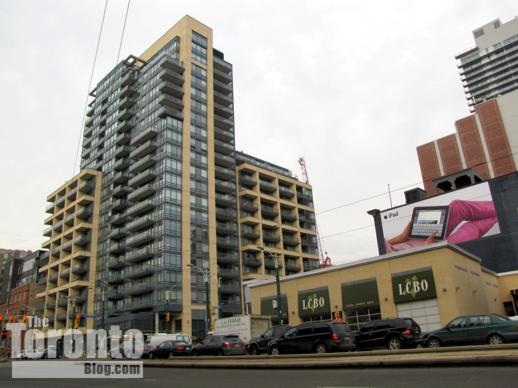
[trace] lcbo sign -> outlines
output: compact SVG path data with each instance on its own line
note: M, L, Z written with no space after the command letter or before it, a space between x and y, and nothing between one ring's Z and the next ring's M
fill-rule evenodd
M302 300L302 306L303 310L309 310L313 311L318 308L324 308L325 306L325 300L323 296L317 297L319 296L313 295Z
M319 289L310 291L300 292L299 295L299 315L304 316L317 315L322 314L329 313L329 296L328 289L327 288L323 289Z
M420 300L431 299L436 297L435 283L434 282L433 272L431 269L408 274L393 276L392 283L393 281L393 294L395 303L402 303Z
M404 296L409 294L414 297L422 291L427 291L429 287L428 281L425 279L423 279L420 282L415 275L411 279L407 279L404 285L400 283L398 284L399 292L399 296Z

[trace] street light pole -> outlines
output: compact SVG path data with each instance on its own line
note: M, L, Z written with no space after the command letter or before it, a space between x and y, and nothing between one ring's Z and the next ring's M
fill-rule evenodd
M186 265L202 273L203 275L205 285L206 301L206 307L205 332L206 336L208 335L210 327L210 320L211 322L210 313L210 301L209 278L209 270L192 264L188 264Z
M283 325L283 317L281 299L280 281L279 272L279 266L278 255L271 252L267 250L262 247L257 247L262 251L272 258L274 262L275 273L276 283L276 292L277 312L277 316L279 324Z

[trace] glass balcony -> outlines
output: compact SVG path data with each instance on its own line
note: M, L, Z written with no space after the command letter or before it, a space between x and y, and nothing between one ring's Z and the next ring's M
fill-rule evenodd
M131 189L127 186L123 185L119 185L114 187L112 193L114 197L118 197L119 198L126 195L130 190Z
M178 73L182 73L184 72L184 68L181 62L177 60L170 55L167 54L162 57L160 61L160 65L164 68L166 68L177 71Z
M138 262L151 258L155 256L156 251L154 247L145 247L143 248L137 249L130 251L126 254L126 261L131 262Z
M230 141L234 139L234 134L232 130L232 128L225 128L215 125L214 129L215 139L218 139L223 141L226 142Z
M145 263L141 263L143 264L134 265L128 268L127 273L127 277L132 279L137 278L148 276L154 273L157 269L156 267L151 264Z
M228 193L237 191L236 190L236 187L234 183L226 181L221 181L223 180L216 179L215 181L216 185L216 189L219 191Z
M131 145L133 145L137 146L143 144L149 140L156 138L157 132L155 128L149 128L135 135L131 141Z
M295 195L294 191L287 187L282 185L279 185L279 194L283 197L291 199Z
M257 182L255 178L251 175L241 173L239 176L239 180L241 185L249 188L253 188L256 186Z
M243 263L246 265L250 267L260 267L262 262L253 255L244 255L243 259Z
M253 239L254 240L259 238L260 236L259 232L254 228L250 227L242 227L241 232L241 236L249 239Z
M233 113L234 113L232 108L216 103L214 103L214 113L224 118L228 118L232 117Z
M127 246L132 247L136 247L148 243L158 237L158 232L152 229L131 236L131 237L127 238L126 241Z
M182 111L184 107L182 99L170 95L164 94L159 97L159 104L175 109Z
M124 282L125 280L125 274L124 270L120 270L122 271L110 271L107 273L107 277L106 281L111 284L119 284Z
M214 101L225 106L232 105L233 103L233 97L231 93L222 93L218 91L214 90Z
M119 145L125 145L129 144L131 138L130 137L127 133L121 133L116 136L116 144Z
M169 68L164 68L158 73L160 78L164 81L166 82L170 82L177 85L181 87L183 85L184 81L184 76Z
M234 124L233 120L226 118L217 114L214 114L214 125L220 128L227 129L225 130L230 130L234 125Z
M235 264L239 263L239 259L237 255L234 255L222 253L218 252L217 258L217 262L223 264Z
M139 173L151 167L156 163L156 159L154 155L146 155L146 156L136 162L135 162L130 166L129 171L132 173Z
M161 92L181 98L183 97L184 92L182 87L175 84L176 83L164 81L159 84L159 87Z
M121 87L125 87L125 86L133 84L136 80L136 76L134 72L130 70L125 74L124 75L121 80Z
M235 151L235 145L231 143L215 139L214 142L215 151L219 152L225 155L228 155Z
M136 189L130 193L128 195L128 200L133 202L142 200L142 199L146 198L155 193L156 189L156 186L152 184L147 184Z
M154 141L150 140L148 140L130 153L130 158L136 160L134 159L139 159L148 154L156 150L157 146L157 145Z
M133 216L137 216L141 214L143 214L151 210L155 207L155 202L153 199L149 199L138 203L134 205L128 209L128 215Z
M113 180L114 183L119 184L126 183L128 180L130 175L129 174L125 172L120 171L116 173L115 174Z
M216 177L224 180L227 179L233 179L235 176L235 170L228 168L223 167L216 165L215 168L215 175Z
M234 168L235 164L235 159L231 156L222 154L218 152L215 152L215 161L217 165L223 166L230 167ZM232 177L235 176L235 172L234 174L233 172Z
M115 148L115 156L119 158L125 157L129 155L130 151L130 149L128 145L120 145Z
M136 99L130 96L129 96L122 98L122 99L119 104L119 108L123 108L124 109L129 108L135 104L136 100Z
M125 266L125 262L123 257L111 256L110 255L107 262L108 268L113 269L120 269L124 267Z
M265 192L266 193L271 193L275 192L276 188L275 184L271 182L263 180L260 180L260 185L261 191Z
M219 276L226 279L238 279L240 278L240 274L239 270L228 269L224 268L218 268L218 276Z
M233 92L233 88L232 83L225 83L218 80L214 79L214 89L219 92L224 93L231 93Z
M270 217L275 217L278 215L278 211L274 208L269 206L261 206L261 212L263 216Z
M89 270L90 272L90 266L86 263L78 264L80 263L74 263L76 264L72 264L72 273L76 275L81 275L87 273Z
M114 169L117 171L122 171L126 169L129 165L129 159L125 158L120 158L122 159L117 159L114 165Z
M232 248L237 247L238 243L237 239L228 237L218 237L217 240L217 246L224 249L228 249Z
M152 225L155 223L157 217L152 214L148 214L150 215L146 215L136 218L131 222L126 225L127 230L134 232L143 229Z
M116 199L116 200L112 202L112 210L121 212L119 211L126 209L131 203L128 201L124 199Z
M128 132L135 126L131 120L123 120L123 121L119 123L116 130L118 134Z
M109 249L109 252L114 254L118 254L123 253L126 249L126 244L124 243L114 243L113 245L112 243Z
M122 238L126 236L127 234L126 228L122 227L118 227L120 228L115 228L111 230L110 234L110 238L117 240Z

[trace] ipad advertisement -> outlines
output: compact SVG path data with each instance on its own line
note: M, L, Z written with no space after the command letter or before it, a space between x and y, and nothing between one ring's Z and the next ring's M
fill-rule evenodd
M445 240L452 244L457 244L467 241L474 240L500 233L496 212L488 183L484 182L480 184L437 196L426 200L388 210L381 213L381 218L387 253L399 251Z

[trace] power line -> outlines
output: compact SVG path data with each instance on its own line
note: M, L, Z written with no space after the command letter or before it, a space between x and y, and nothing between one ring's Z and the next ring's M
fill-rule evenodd
M89 81L88 87L83 113L81 119L80 135L78 141L72 175L74 176L76 171L77 163L80 151L80 147L82 139L83 131L88 103L91 88L99 49L107 9L108 4L108 0L106 0L105 3L102 19L99 32L95 53Z
M315 213L317 215L328 213L342 208L347 207L363 202L383 196L388 195L388 191L386 191L381 193L366 197L350 202L331 208ZM502 159L518 154L518 150L517 152L512 152L497 158L475 164L468 167L469 168L473 168L489 164ZM423 181L421 181L408 185L399 187L395 189L391 190L391 192L394 192L406 189L423 183Z
M126 24L130 6L131 0L128 0L127 5L124 21L123 26L120 42L118 52L116 61L116 65L118 64L119 60L125 32Z

